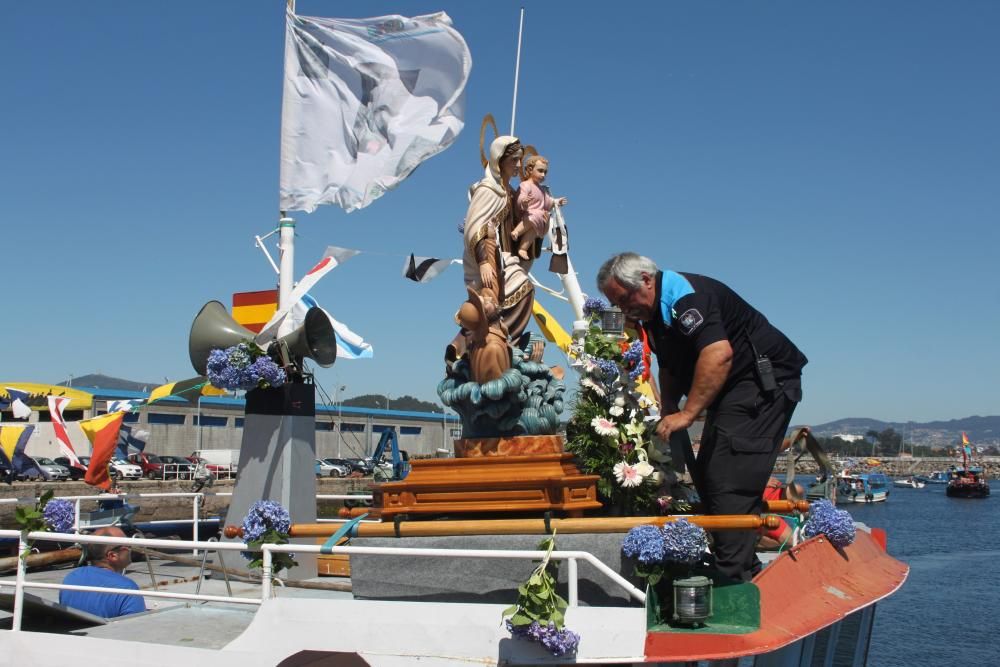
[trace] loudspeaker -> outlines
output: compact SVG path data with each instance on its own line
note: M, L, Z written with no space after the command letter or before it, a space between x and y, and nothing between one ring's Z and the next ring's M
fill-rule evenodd
M256 336L254 332L242 326L232 318L224 305L217 301L210 301L202 307L192 324L189 336L189 355L194 370L200 375L206 375L208 356L213 349L224 349L238 344Z
M336 336L328 315L320 307L312 307L307 312L303 325L297 330L278 339L276 343L293 358L310 358L323 367L332 366L336 360L337 351Z

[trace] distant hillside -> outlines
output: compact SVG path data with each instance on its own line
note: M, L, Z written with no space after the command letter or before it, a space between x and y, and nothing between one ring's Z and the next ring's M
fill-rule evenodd
M73 377L72 380L65 380L56 384L63 386L86 387L98 387L104 389L110 389L132 391L150 391L154 388L164 383L162 382L152 382L148 383L138 382L108 376L100 374L88 374L88 375Z
M972 416L953 420L926 422L890 422L867 418L846 418L823 424L812 426L812 430L819 436L828 437L839 434L865 435L869 430L880 431L891 428L904 437L906 442L941 447L957 444L960 440L962 431L966 432L971 442L980 446L1000 445L1000 416Z

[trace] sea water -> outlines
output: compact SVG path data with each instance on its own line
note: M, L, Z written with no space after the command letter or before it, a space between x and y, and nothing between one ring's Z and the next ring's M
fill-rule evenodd
M910 667L959 665L1000 666L1000 496L1000 483L992 481L990 497L983 499L960 499L946 497L944 485L927 485L924 489L892 488L887 501L873 504L842 504L858 522L887 530L887 552L910 566L909 577L897 593L878 603L868 663L869 667Z

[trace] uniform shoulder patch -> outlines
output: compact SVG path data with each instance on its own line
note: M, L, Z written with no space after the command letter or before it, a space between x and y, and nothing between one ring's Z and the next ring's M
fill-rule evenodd
M679 330L685 335L690 335L704 322L704 318L700 311L694 308L690 308L683 313L677 320Z

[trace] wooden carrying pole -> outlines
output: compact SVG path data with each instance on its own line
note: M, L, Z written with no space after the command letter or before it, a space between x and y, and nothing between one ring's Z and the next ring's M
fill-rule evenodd
M795 512L807 513L809 509L809 502L804 500L795 501L789 500L773 500L769 501L765 501L765 512L770 513L789 514ZM345 507L338 510L338 517L346 519L355 518L369 513L373 519L378 516L378 508L368 507L355 507L351 508Z
M739 515L694 516L626 517L605 517L547 520L538 518L487 520L456 520L410 521L356 524L350 537L418 537L472 535L510 535L559 533L563 534L608 533L624 533L636 526L650 524L659 526L683 518L707 530L755 530L763 526L770 529L777 528L781 519L775 516ZM293 524L288 532L291 537L329 537L341 527L339 523ZM225 536L230 539L242 536L242 527L229 525L225 529Z

